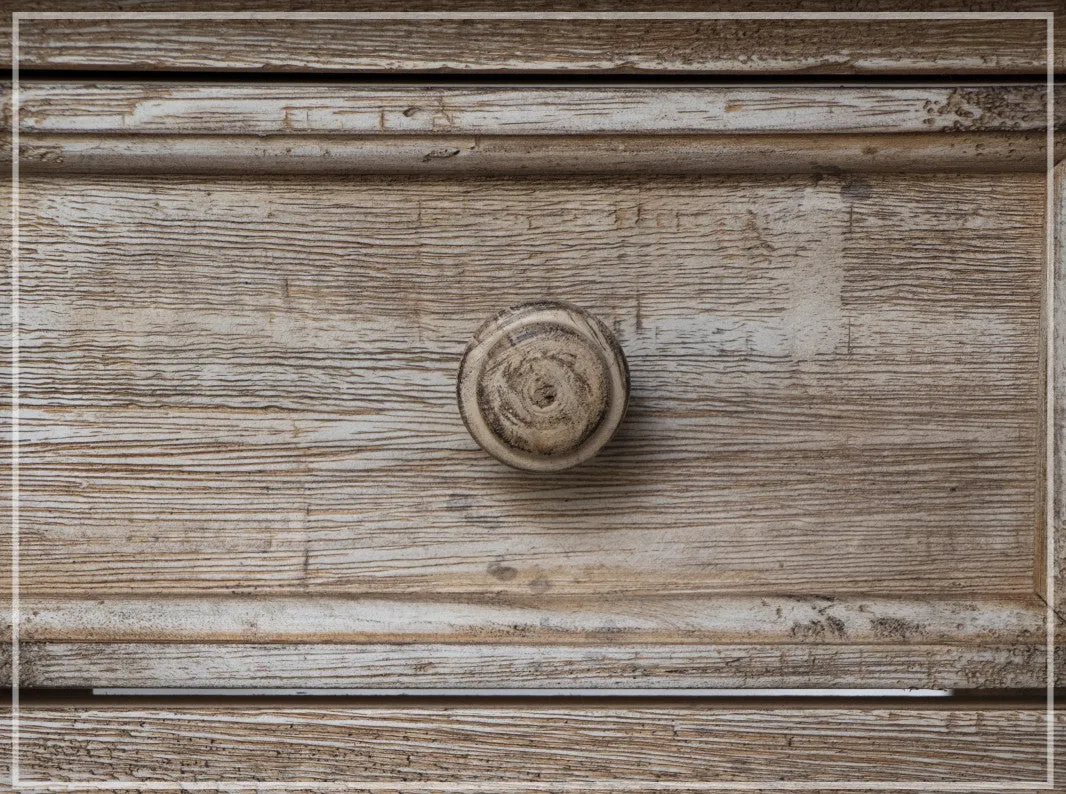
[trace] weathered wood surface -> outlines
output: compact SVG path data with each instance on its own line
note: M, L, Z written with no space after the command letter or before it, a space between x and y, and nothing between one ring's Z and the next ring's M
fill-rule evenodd
M763 708L751 701L655 702L635 700L549 704L526 701L451 702L387 701L378 705L359 700L165 701L146 699L134 702L85 700L68 703L30 703L21 712L22 777L23 781L278 781L452 784L528 784L530 790L581 788L582 783L634 785L668 782L683 789L684 783L779 781L913 781L975 783L1042 781L1046 778L1045 712L1036 704L918 706L897 701L868 706L773 701Z
M0 301L0 347L5 353L0 360L0 518L6 531L0 530L0 612L10 612L12 557L12 542L11 523L13 506L11 441L12 437L12 316L13 303L10 299L12 292L12 198L10 170L0 173L0 219L7 219L0 223L0 295L4 296ZM10 625L0 631L0 642L11 642Z
M1043 180L1035 175L848 176L499 180L319 180L152 178L27 179L23 187L24 585L28 593L71 596L197 592L615 594L747 593L1031 595L1042 464L1040 321L1044 279ZM535 480L487 460L465 431L455 406L454 376L471 328L500 307L546 297L578 301L612 325L629 356L634 382L630 417L617 439L583 470Z
M142 173L219 174L289 173L302 174L419 174L498 175L653 173L696 175L715 173L824 173L838 169L844 171L920 173L1046 171L1045 136L1042 132L929 133L802 135L788 134L638 135L608 134L569 136L402 134L336 136L307 134L281 136L152 134L136 135L23 134L20 141L20 167L23 174L64 173L138 174Z
M821 686L1042 687L1045 676L1043 632L1031 603L1041 501L1041 304L1044 286L1042 174L844 174L814 155L807 176L643 175L507 179L351 177L191 176L33 175L23 181L24 595L29 610L22 682L30 686ZM406 157L506 121L512 162L525 134L620 132L643 123L665 142L686 131L732 139L776 130L802 153L837 138L860 164L874 147L938 146L937 137L1003 158L1039 153L1043 95L1025 86L965 95L932 88L815 97L712 89L705 113L681 113L694 96L591 92L543 112L521 108L521 92L419 93L441 103L424 114L408 89L347 90L342 86L30 86L21 126L29 145L123 145L242 140L277 132L288 145L356 148L370 136L409 141ZM455 368L471 329L500 306L548 297L576 301L609 321L634 363L635 421L587 472L532 483L486 459L467 437L454 405ZM839 608L771 595L846 596ZM232 593L272 597L253 608ZM547 134L558 147L581 138Z
M1066 640L1066 164L1059 163L1051 176L1055 201L1054 236L1055 254L1048 288L1052 297L1048 319L1050 323L1052 361L1048 369L1052 385L1050 423L1048 443L1050 447L1049 463L1053 475L1048 484L1051 491L1048 507L1051 512L1051 550L1044 545L1037 546L1040 552L1037 562L1037 593L1046 594L1049 569L1053 583L1052 588L1060 641Z
M20 646L21 685L31 688L188 687L432 689L673 688L850 688L989 689L1042 688L1046 683L1046 643L974 646L909 644L845 645L801 643L696 645L661 642L650 644L609 643L591 646L446 643L196 643L28 642ZM1066 646L1059 645L1055 655L1057 683L1066 682Z
M1046 606L1035 597L1018 602L965 599L889 599L809 597L623 598L568 598L534 595L523 597L431 601L318 595L303 597L254 595L215 597L128 597L55 599L37 596L23 597L20 635L24 641L205 642L424 642L585 645L665 642L695 644L777 643L886 645L911 644L1009 645L1039 643L1045 636ZM0 625L6 633L9 616L0 613Z
M541 301L503 308L476 330L464 353L457 378L457 401L462 419L476 442L488 453L505 464L527 471L561 471L579 465L597 453L612 438L625 414L629 396L629 377L624 353L610 330L597 318L571 303Z
M26 80L20 84L20 131L25 133L301 135L305 134L598 135L602 134L817 133L1023 132L1047 129L1046 88L1042 85L1005 84L1001 85L892 87L788 86L590 86L542 87L357 85L331 83L65 82Z
M997 74L1043 74L1048 60L1045 19L804 20L783 16L779 19L627 19L619 13L602 18L562 18L539 12L531 18L507 19L258 19L254 20L136 19L25 19L20 22L20 64L27 69L68 69L394 73L507 73L736 75Z

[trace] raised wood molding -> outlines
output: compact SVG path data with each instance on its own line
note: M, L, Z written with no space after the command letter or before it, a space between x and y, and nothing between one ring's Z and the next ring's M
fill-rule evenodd
M961 646L1027 644L1043 640L1046 610L1040 599L984 599L732 596L706 597L555 597L544 595L478 598L434 599L343 596L339 595L283 596L260 595L52 598L32 594L32 584L27 582L20 635L25 642L242 642L246 643L431 642L592 646L625 643L651 644L663 641L682 644L771 643L822 645L956 644ZM5 631L10 617L0 612L0 631Z
M649 174L698 175L722 174L822 173L833 170L862 172L955 173L1043 172L1046 168L1043 132L932 133L800 135L785 134L634 135L606 134L593 136L404 134L400 135L312 135L267 137L239 135L128 135L24 134L20 143L20 168L24 175L97 173L102 174L370 174L488 176Z
M533 174L655 174L883 172L987 172L1042 171L1045 166L1045 96L1042 86L905 87L727 86L517 88L471 87L356 87L333 84L251 84L236 82L203 84L24 82L20 95L20 160L24 173L215 173L528 175Z
M597 646L427 643L372 644L362 643L153 643L77 642L22 643L20 654L20 683L28 688L145 687L254 687L410 689L426 688L535 689L848 688L991 689L1042 688L1046 685L1046 644L1040 639L1033 643L1013 643L1003 646L770 644L693 645L605 643ZM1066 645L1056 650L1057 677L1066 682ZM0 675L9 676L5 663Z
M476 135L749 134L988 132L1030 132L1046 130L1046 89L1043 85L1017 84L958 86L701 86L685 85L648 87L589 85L536 87L380 85L350 85L333 83L175 82L26 81L20 88L20 133L25 134L232 134L264 136L418 134Z

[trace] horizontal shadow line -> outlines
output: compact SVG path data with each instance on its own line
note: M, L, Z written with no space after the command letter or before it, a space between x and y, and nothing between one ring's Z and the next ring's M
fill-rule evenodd
M637 74L582 72L564 73L523 70L519 72L417 72L268 71L210 70L166 71L131 69L64 69L20 68L20 82L34 80L65 81L132 81L156 83L215 82L380 84L454 86L503 86L510 85L554 87L599 86L626 86L755 85L759 86L820 85L828 86L974 85L1016 84L1047 85L1044 71L1019 74L854 74L690 74L685 72Z

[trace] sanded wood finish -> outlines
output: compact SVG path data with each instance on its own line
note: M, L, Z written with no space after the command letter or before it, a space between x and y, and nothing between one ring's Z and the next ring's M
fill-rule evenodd
M606 642L653 643L791 643L889 645L902 643L991 645L1028 644L1042 640L1046 607L1035 595L1027 602L968 599L784 597L719 596L715 597L564 597L536 594L475 600L434 597L433 601L328 595L282 596L255 594L218 598L163 596L62 599L25 595L21 635L24 641L215 642L364 642L397 643L405 641L464 643L597 645ZM0 612L0 627L6 630L8 617Z
M1043 334L1044 269L1043 90L1035 86L542 88L28 82L23 88L22 279L23 491L22 495L23 681L30 686L158 686L575 687L812 686L1041 687L1047 673L1042 604L1034 597L1044 499ZM455 372L472 330L501 307L542 300L572 301L608 323L632 367L631 413L615 439L579 470L535 477L498 466L469 439L455 402ZM260 164L253 173L211 171L230 151Z
M781 592L998 593L1014 601L1031 594L1039 467L1040 183L1039 177L870 175L862 177L633 178L608 180L330 180L161 178L33 178L22 185L25 241L23 591L67 596L254 592L419 594L424 614L445 610L430 632L449 633L445 592L529 598L541 614L560 608L548 596L598 599L607 593ZM470 328L503 303L534 299L567 274L579 274L580 291L550 294L584 301L609 320L638 365L635 423L596 469L544 485L501 470L468 440L454 404L454 374ZM802 647L786 671L775 648L737 673L721 666L727 651L692 650L698 673L634 672L628 651L582 667L580 654L562 650L556 677L546 674L540 653L495 668L461 647L454 654L473 663L444 677L471 685L658 684L849 682L1040 685L1044 658L1031 644L986 651L988 639L909 655L901 648L827 653ZM233 669L210 662L210 648L182 646L183 662L167 665L163 648L128 646L110 657L91 647L45 663L26 650L26 680L55 686L95 682L265 681L281 660ZM415 648L409 668L363 666L357 679L296 649L277 651L295 665L274 680L392 684L428 681ZM224 622L192 601L172 615L235 638L255 636L256 626ZM835 620L812 615L788 641L818 642L837 635ZM89 662L109 658L124 672L142 650L159 664L113 678ZM912 251L931 240L959 253L933 269ZM673 605L653 641L668 643L684 606ZM587 622L583 642L610 637L611 620ZM539 620L514 636L559 640ZM903 646L917 642L913 615L901 617ZM484 616L463 631L483 638L494 620ZM839 302L822 308L826 284L839 284ZM673 267L647 270L649 252Z
M537 87L386 85L212 82L202 83L89 82L24 80L20 85L20 131L24 134L239 134L243 135L364 134L547 135L765 133L822 133L1023 132L1047 129L1046 87L1036 84L895 87L785 86L597 86Z
M266 591L280 592L670 594L710 592L1030 595L1042 449L1040 319L1043 276L1042 179L1035 175L823 176L513 180L343 180L161 178L35 178L22 185L23 214L24 586L39 594ZM469 438L455 408L454 377L470 331L499 307L547 297L579 301L615 329L634 371L631 413L616 440L580 472L533 482L486 459Z
M266 173L326 174L446 174L465 175L606 174L821 173L829 171L896 172L916 173L1046 171L1045 135L1039 131L1024 133L927 133L803 135L784 133L689 135L644 135L604 133L593 136L404 134L336 136L309 133L268 137L218 134L88 135L27 133L20 138L20 169L23 174L103 173L112 174L164 173L239 174Z
M1047 372L1050 386L1049 397L1051 408L1048 412L1049 432L1047 465L1051 468L1048 483L1049 492L1046 508L1049 512L1050 532L1038 545L1036 579L1037 591L1042 597L1051 596L1058 629L1058 641L1062 643L1066 635L1066 165L1059 163L1050 176L1054 203L1053 220L1055 226L1053 234L1054 253L1048 287L1050 299L1047 315L1051 333L1050 348L1052 358L1048 363Z
M723 87L592 87L547 88L352 86L303 84L259 85L238 84L50 83L23 80L20 103L21 163L24 172L180 173L437 173L496 174L575 173L816 173L846 169L919 172L1044 170L1046 107L1042 86L994 85L957 88Z
M24 685L49 687L162 686L457 687L769 687L842 686L949 688L1041 687L1046 680L1043 603L1024 607L984 601L781 599L590 599L526 598L523 603L424 601L314 597L303 599L230 596L226 598L154 598L59 601L25 596L21 674ZM1057 670L1061 681L1066 665L1060 657Z
M523 19L350 19L326 18L233 20L85 19L23 20L20 25L20 62L23 68L72 69L439 73L443 72L726 75L1005 74L1044 74L1048 62L1045 19L801 20L782 13L780 19L627 19L620 12L593 19L541 12ZM676 4L650 7L649 11L683 10ZM767 10L788 11L779 4ZM351 10L351 3L332 10ZM727 3L712 10L728 10Z
M895 701L858 708L823 701L801 702L634 700L556 704L531 701L386 701L380 705L358 700L251 701L239 698L206 703L193 700L122 702L29 703L21 714L22 780L297 781L505 785L515 781L556 791L590 782L628 784L727 782L790 781L829 782L861 781L908 782L1038 783L1046 779L1046 717L1039 704L921 706Z
M1052 493L1055 555L1044 544L1046 445L1044 95L1040 86L497 86L82 82L22 84L22 685L30 688L159 687L687 689L709 687L1043 688L1047 678L1044 571L1058 577L1057 605L1065 604L1063 497ZM27 698L21 720L22 780L327 781L389 786L563 788L767 782L906 781L1038 785L1047 776L1044 704L662 700L54 700ZM1044 22L559 22L161 22L24 22L23 68L160 69L719 74L1043 73ZM501 307L536 300L571 300L604 319L634 367L630 418L603 453L572 472L536 476L499 467L468 438L455 403L455 372L472 328ZM1059 630L1058 683L1066 682L1066 632ZM1063 461L1063 400L1051 459ZM0 648L0 680L11 680L10 646Z
M406 642L400 644L292 643L26 643L21 646L20 670L22 686L37 688L136 687L187 687L432 689L537 689L846 688L857 685L865 688L976 689L1042 688L1046 684L1046 646L1041 636L1033 643L1014 642L1007 645L928 645L902 642L865 645L819 642L817 632L808 637L798 635L781 644L677 644L665 639L646 644L628 644L603 635L586 647L554 643L534 645ZM1066 653L1060 644L1055 656L1057 684L1065 683Z

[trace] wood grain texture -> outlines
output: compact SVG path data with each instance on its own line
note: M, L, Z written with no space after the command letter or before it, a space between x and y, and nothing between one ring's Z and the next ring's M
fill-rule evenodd
M1041 449L1039 324L1043 278L1042 180L1035 176L848 176L813 177L478 180L108 178L27 180L24 186L24 582L28 593L59 595L198 592L616 594L746 593L1031 595ZM630 419L612 445L579 473L532 481L487 459L466 435L454 403L454 377L470 330L499 307L546 297L579 301L614 327L634 370Z
M887 645L906 643L1004 646L1040 642L1045 636L1045 605L1035 597L1019 602L969 599L842 599L826 597L602 598L545 596L454 600L437 597L432 600L314 596L229 596L113 597L104 599L23 597L20 636L27 642L113 641L118 642L360 642L379 643L420 642L583 645L666 642L692 644L777 643ZM8 617L3 615L0 623L6 630Z
M615 15L598 19L529 18L516 20L441 19L417 20L298 19L216 20L132 19L23 20L20 27L20 64L27 69L71 69L300 72L491 73L790 75L938 74L1044 74L1047 60L1045 20L1035 19L1001 20L804 20L784 18L775 20L627 19Z
M596 454L612 437L623 418L629 398L629 377L624 353L611 331L597 318L572 304L543 301L506 307L476 330L464 353L457 378L457 402L463 422L479 446L505 464L527 471L560 471L576 466Z
M447 643L206 643L28 642L21 645L20 670L22 685L29 688L155 688L194 687L406 689L541 689L564 688L603 689L778 688L855 688L982 689L1042 688L1047 684L1045 642L1002 645L908 644L850 645L797 643L696 645L661 642L646 644L612 643L607 640L596 646ZM1058 646L1055 657L1058 683L1066 682L1066 645ZM0 673L10 680L6 657Z
M12 273L11 262L13 225L10 221L12 214L12 197L10 173L4 173L0 178L0 218L8 218L8 223L0 223L0 294L6 297L0 301L0 349L9 352L0 363L0 515L8 528L8 532L0 532L0 610L10 613L12 558L12 534L10 530L13 509L11 468L12 412L12 381L13 371L10 353L12 346ZM11 641L9 624L0 633L0 640L6 643Z
M1038 545L1037 592L1043 595L1051 593L1060 635L1066 635L1066 165L1060 163L1049 178L1053 179L1053 190L1055 201L1053 242L1055 246L1050 284L1051 305L1048 317L1052 359L1049 367L1052 407L1048 440L1050 447L1049 463L1052 473L1047 487L1051 489L1050 509L1051 537L1048 549L1046 532ZM1047 587L1049 569L1051 573L1051 588Z
M26 706L21 716L23 780L284 781L364 782L368 784L419 783L422 792L470 784L544 791L584 790L589 782L626 787L668 782L679 788L706 781L832 781L911 781L988 783L1045 779L1044 714L1037 705L1010 703L994 706L914 706L899 702L847 708L836 704L775 703L768 708L742 702L613 701L605 704L504 702L478 703L329 701L310 699L256 703L238 699L212 702L174 701L41 703Z
M330 83L153 82L64 82L25 80L20 85L20 132L27 134L139 134L346 135L361 134L548 135L762 133L817 133L1025 132L1046 130L1046 91L1043 85L1009 84L1002 85L890 87L792 86L586 86L548 87L353 85Z
M1040 504L1043 179L1028 173L843 174L816 158L805 175L640 174L490 178L356 174L306 176L37 173L23 182L24 593L29 606L23 677L28 686L642 687L773 686L1042 687L1045 670L1043 634L1031 606ZM858 164L878 142L988 141L1005 160L1042 128L1041 93L1022 86L966 94L933 88L826 94L576 90L567 101L503 92L300 86L30 85L22 125L29 146L138 138L153 144L278 134L282 142L350 151L383 131L417 149L490 130L514 150L532 135L573 142L642 125L663 141L687 132L709 139L772 132L790 140L841 139ZM635 421L588 471L533 483L486 460L467 438L454 404L454 371L471 328L501 306L549 297L577 302L606 319L633 357Z
M22 174L67 173L137 174L147 173L218 174L292 173L297 174L434 174L475 175L604 174L823 173L838 169L844 171L920 173L1046 171L1045 134L1037 132L926 133L802 135L787 134L639 135L603 134L592 136L458 135L312 135L264 137L235 134L190 135L170 134L136 135L23 134L20 139L20 167Z

